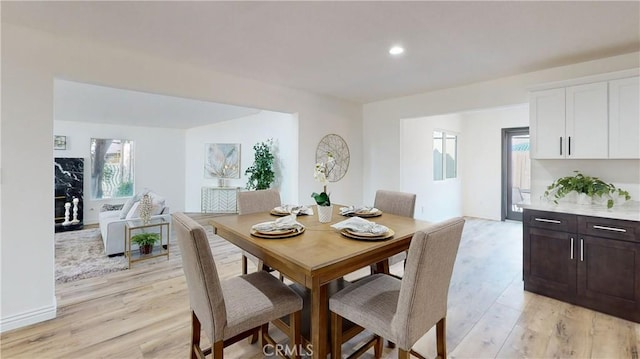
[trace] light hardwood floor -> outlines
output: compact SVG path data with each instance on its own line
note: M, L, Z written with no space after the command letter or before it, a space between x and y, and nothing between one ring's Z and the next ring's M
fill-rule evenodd
M447 345L450 358L639 358L640 344L640 324L634 323L523 291L521 223L499 222L469 218L466 223L450 289L447 325ZM139 263L129 270L57 286L58 315L56 319L4 333L0 337L1 358L186 358L188 351L188 342L190 337L188 296L178 248L173 241L171 259L165 258ZM240 275L240 250L222 239L213 237L211 243L220 275L226 277ZM242 341L224 350L226 358L263 358L259 346ZM415 349L427 357L435 357L435 334L433 329L416 344ZM398 355L396 349L384 348L384 358L394 358ZM365 339L364 333L346 345L343 352ZM275 340L285 340L284 336L271 326ZM391 271L401 275L402 266L399 262ZM206 226L207 216L195 215L199 221ZM374 357L371 351L365 357Z

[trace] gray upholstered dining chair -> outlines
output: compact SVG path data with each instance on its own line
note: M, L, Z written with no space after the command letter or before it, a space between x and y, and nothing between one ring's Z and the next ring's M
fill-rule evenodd
M415 211L416 194L396 191L384 190L378 190L375 195L374 206L384 213L388 213L400 216L409 217L413 218ZM406 258L406 253L401 253L395 255L379 265L383 267L383 272L388 272L388 267L391 265L399 262ZM376 273L375 266L371 266L371 273Z
M374 206L383 212L407 217L414 217L416 197L416 194L403 192L384 190L378 190L375 195Z
M269 211L281 205L281 198L279 192L274 189L266 189L268 190L245 191L238 192L237 202L238 208L238 213L241 215ZM263 262L254 256L247 252L243 251L242 256L242 274L247 274L248 270L248 264L247 259L250 258L256 265L259 271L265 269Z
M260 333L262 345L271 344L275 348L279 348L268 333L268 323L289 315L288 333L290 348L301 348L300 324L303 301L293 290L267 272L261 271L220 281L218 273L204 228L185 214L177 212L173 214L173 223L181 253L184 273L187 281L191 310L192 333L190 351L190 358L203 358L212 352L214 359L223 358L223 348L256 333ZM201 327L205 332L213 347L203 351L200 347ZM296 357L301 353L295 351ZM280 356L286 356L279 351Z
M382 337L394 342L398 348L398 358L408 358L413 345L431 328L436 325L437 350L438 358L446 358L446 326L447 302L450 282L464 224L464 218L455 218L440 223L415 233L410 244L405 272L402 279L383 274L371 275L352 284L331 297L329 303L331 313L332 353L337 358L341 358L341 328L343 318L348 320L374 333L374 338L363 346L364 350L374 346L376 359L381 357ZM362 347L357 353L363 353Z

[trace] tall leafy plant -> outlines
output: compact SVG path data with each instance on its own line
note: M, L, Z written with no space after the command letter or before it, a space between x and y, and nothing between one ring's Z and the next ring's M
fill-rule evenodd
M265 141L257 143L253 146L255 152L254 163L245 171L245 175L249 175L249 177L246 188L251 190L252 189L259 190L268 189L275 178L275 174L273 168L275 158L272 153L273 139L269 139Z

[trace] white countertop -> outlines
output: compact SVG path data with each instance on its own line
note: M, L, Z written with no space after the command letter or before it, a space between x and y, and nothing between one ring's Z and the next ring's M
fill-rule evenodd
M524 201L517 204L520 207L528 209L572 214L589 216L616 219L636 221L640 221L640 202L636 201L628 201L621 205L615 205L609 209L604 205L584 205L580 204L563 202L556 204L551 201Z

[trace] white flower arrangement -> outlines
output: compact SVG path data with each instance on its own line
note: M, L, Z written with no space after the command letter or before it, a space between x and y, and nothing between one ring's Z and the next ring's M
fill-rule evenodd
M313 192L311 196L315 199L316 203L320 206L330 206L330 198L327 192L327 186L329 175L335 166L335 159L329 151L327 154L327 161L318 163L315 164L314 177L315 180L323 184L323 192L319 193ZM329 164L331 166L329 169Z

